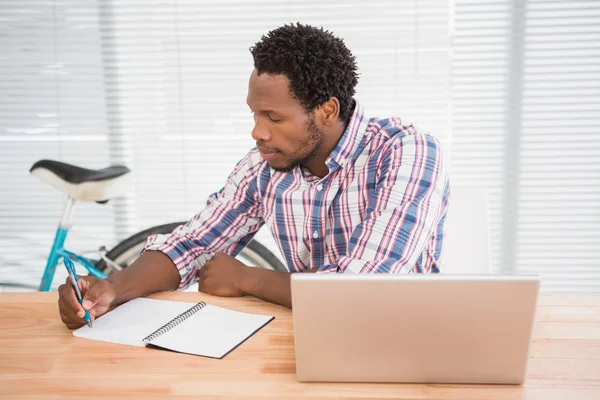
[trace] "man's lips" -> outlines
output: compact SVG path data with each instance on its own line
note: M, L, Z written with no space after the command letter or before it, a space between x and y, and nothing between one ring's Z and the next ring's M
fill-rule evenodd
M268 154L275 153L278 151L276 150L270 149L259 146L257 146L257 150L258 149L260 153L264 154Z
M258 149L262 158L266 160L269 160L276 156L278 152L275 150L259 148Z

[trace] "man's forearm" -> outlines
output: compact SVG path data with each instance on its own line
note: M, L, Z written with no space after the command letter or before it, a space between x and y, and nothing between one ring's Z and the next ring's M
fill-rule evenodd
M240 287L243 292L247 294L264 300L291 308L291 273L276 271L253 267L248 267L244 274L244 279L240 283Z
M129 267L109 276L107 280L115 287L116 297L114 304L120 304L134 298L141 297L157 292L177 289L180 281L179 273L175 265L169 257L158 251L146 251Z

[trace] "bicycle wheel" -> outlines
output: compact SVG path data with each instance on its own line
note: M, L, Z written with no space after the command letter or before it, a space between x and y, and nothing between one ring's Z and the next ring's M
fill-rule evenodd
M106 258L110 259L121 268L125 268L132 264L139 256L148 237L153 233L164 234L170 233L176 228L186 222L178 222L155 226L135 234L124 240L118 244L112 249L106 253ZM288 270L278 258L269 250L266 247L255 240L253 240L235 257L245 264L273 270L287 272ZM107 275L115 272L116 268L107 264L102 258L96 263L96 267L101 271Z

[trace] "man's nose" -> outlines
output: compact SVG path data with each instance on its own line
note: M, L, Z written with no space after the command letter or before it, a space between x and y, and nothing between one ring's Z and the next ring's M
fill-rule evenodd
M260 119L256 119L254 129L253 127L252 134L252 138L256 141L266 141L270 140L271 136L266 126L260 122Z

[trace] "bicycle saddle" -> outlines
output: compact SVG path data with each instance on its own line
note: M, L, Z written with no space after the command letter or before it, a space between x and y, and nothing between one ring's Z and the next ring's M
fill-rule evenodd
M34 164L30 169L30 173L51 186L65 193L76 200L89 201L104 202L112 198L123 195L128 189L131 179L131 173L130 169L124 166L111 166L107 168L96 170L88 169L52 160L40 160Z

